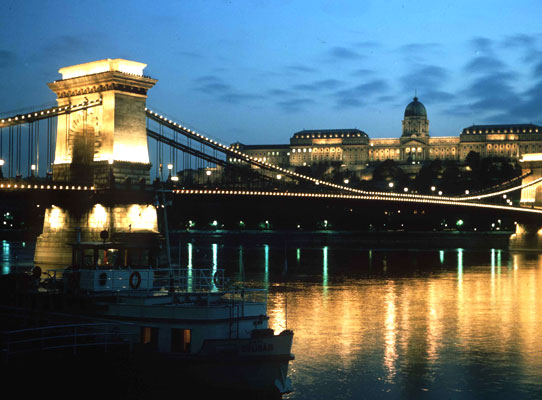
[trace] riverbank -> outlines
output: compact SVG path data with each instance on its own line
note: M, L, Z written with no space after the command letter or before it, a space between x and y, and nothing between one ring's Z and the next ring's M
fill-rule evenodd
M260 242L295 245L302 244L318 246L336 244L340 243L365 248L391 248L398 249L421 248L456 248L460 247L477 248L507 248L512 231L471 232L459 231L329 231L302 231L290 230L286 231L236 230L218 230L214 231L202 230L171 231L172 248L179 241L190 241L194 240L203 241L211 240L221 237L228 242L251 243Z

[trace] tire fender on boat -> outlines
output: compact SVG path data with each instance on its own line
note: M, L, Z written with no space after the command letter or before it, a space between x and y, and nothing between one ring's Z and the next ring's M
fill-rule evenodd
M74 290L79 288L80 278L80 272L78 271L72 270L68 278L68 284L70 288L70 289Z
M133 289L137 289L140 287L141 281L141 276L139 272L138 271L134 271L130 276L129 281L130 287Z

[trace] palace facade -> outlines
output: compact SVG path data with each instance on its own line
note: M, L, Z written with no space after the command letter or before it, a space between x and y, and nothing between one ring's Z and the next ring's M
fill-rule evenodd
M288 145L247 145L237 142L233 147L256 159L287 168L309 165L322 162L339 162L348 170L362 170L371 163L392 159L400 164L410 165L438 159L464 161L470 151L478 152L482 157L506 157L517 159L524 153L535 152L542 152L542 126L529 124L487 125L473 125L463 129L459 137L431 137L429 133L429 123L425 106L415 96L413 101L407 105L402 123L402 135L398 138L371 139L365 132L355 129L304 130L293 134Z

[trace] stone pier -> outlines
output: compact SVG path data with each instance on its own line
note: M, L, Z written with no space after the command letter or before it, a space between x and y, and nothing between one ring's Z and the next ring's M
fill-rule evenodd
M88 102L96 106L58 116L55 157L53 168L53 181L92 186L97 189L113 191L115 186L133 184L145 185L150 183L150 167L146 128L146 104L147 92L157 81L142 74L146 64L120 59L107 59L59 69L62 79L49 83L49 88L57 94L57 104L61 107ZM116 235L145 232L158 235L157 208L148 200L142 201L143 196L135 196L131 199L138 204L127 201L116 202L112 195L107 202L85 202L84 206L66 201L61 205L54 205L46 210L43 231L37 241L34 262L43 267L63 267L71 264L71 248L68 244L75 242L79 232L82 241L100 241L100 232L107 230L110 238ZM72 201L78 202L76 195Z

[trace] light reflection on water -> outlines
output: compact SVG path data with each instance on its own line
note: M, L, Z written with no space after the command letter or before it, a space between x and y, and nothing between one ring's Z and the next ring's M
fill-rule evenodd
M183 266L190 268L226 268L226 275L256 286L269 286L269 324L274 330L293 329L295 360L289 365L295 391L287 399L387 399L542 398L542 256L534 253L511 253L500 248L472 249L467 246L430 250L369 249L340 243L316 245L310 243L286 245L271 242L232 243L220 236L198 241L191 240L182 244ZM3 243L2 271L10 268L15 244L7 250Z
M310 285L301 284L291 285L288 300L288 327L295 332L294 352L297 358L292 364L292 376L296 390L290 399L419 398L511 398L542 398L542 354L542 269L540 255L536 259L520 254L511 254L511 267L500 265L504 251L497 251L496 265L470 265L465 262L466 249L457 249L456 272L448 271L421 277L390 277L383 279L330 279L328 286L333 294L327 297ZM276 310L284 305L274 302L275 297L270 295L271 327L278 329L284 325Z
M227 240L216 238L192 245L198 250L198 265L213 264L216 256L228 275L244 279L252 285L269 287L269 324L274 330L294 329L294 360L289 366L295 390L287 399L347 399L378 398L399 399L422 398L542 398L542 291L542 259L538 254L510 253L501 249L470 249L466 246L431 250L360 249L339 244L316 246L309 244L287 246L270 242L228 245Z

